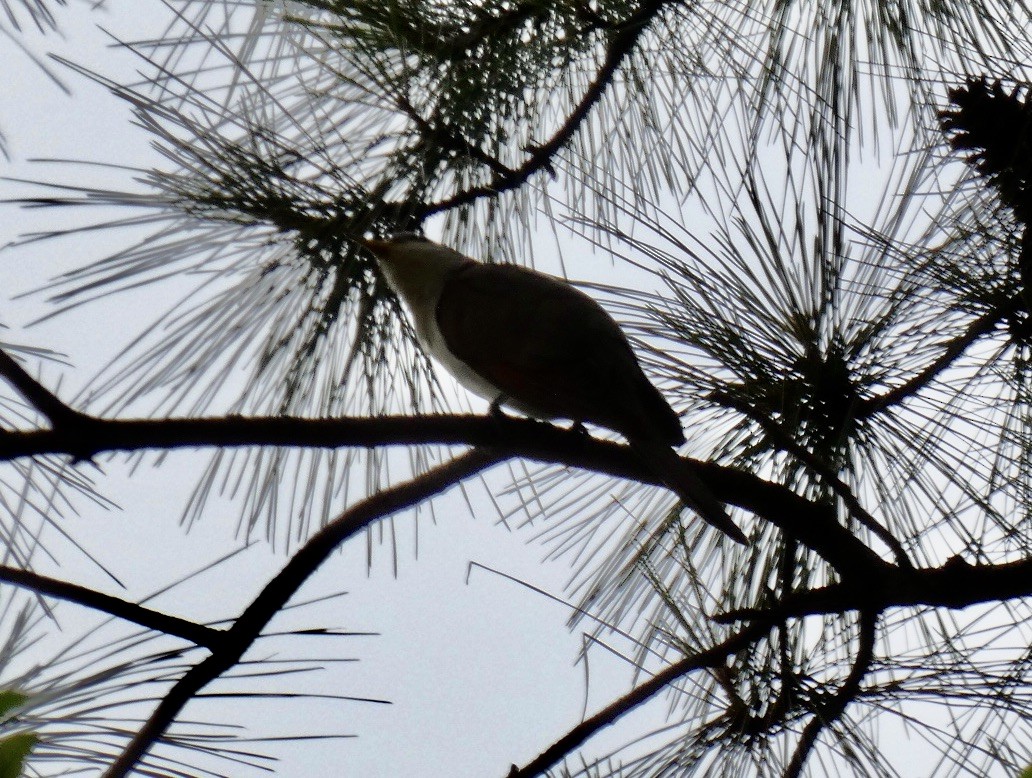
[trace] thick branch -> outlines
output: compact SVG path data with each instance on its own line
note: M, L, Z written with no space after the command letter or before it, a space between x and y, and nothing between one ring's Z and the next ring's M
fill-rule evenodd
M1032 559L992 565L972 565L955 558L939 568L923 569L903 569L887 566L875 577L865 581L839 583L820 588L794 592L772 607L741 609L714 616L714 620L720 623L758 619L801 617L824 614L839 614L849 610L880 611L895 607L927 606L960 609L983 603L1004 601L1032 596Z
M229 629L224 639L207 658L189 670L168 692L148 720L116 761L105 774L106 778L118 778L126 775L165 732L189 701L210 682L236 665L264 628L308 578L339 545L374 522L427 499L500 460L504 456L495 450L475 449L412 480L377 493L348 509L337 519L315 534L265 587Z
M700 477L718 499L746 509L768 521L824 558L845 578L863 579L872 575L879 575L882 569L897 569L888 564L838 522L833 507L810 502L784 486L761 479L751 474L710 462L693 462L689 465L695 468Z
M307 419L284 417L139 420L103 420L90 418L91 432L89 441L69 440L58 431L0 432L0 461L31 455L68 453L79 457L112 451L268 445L321 448L361 446L456 444L497 447L507 457L518 457L579 468L661 486L655 474L644 469L639 458L629 446L586 437L574 432L527 419L464 416L428 416L367 418ZM806 500L785 487L729 467L684 458L683 467L693 468L720 501L745 508L770 522L822 556L844 576L870 576L888 564L837 522L832 509Z
M715 394L714 398L746 415L761 426L783 450L793 455L828 483L844 504L852 516L886 544L893 553L897 565L904 567L914 567L899 540L867 511L847 484L839 478L837 474L817 457L800 445L773 420L760 413L756 409L732 396L721 392Z
M185 639L197 645L212 648L218 645L225 633L220 630L166 614L81 586L9 566L0 566L0 580L31 590L41 595L77 603L153 630Z
M53 432L61 437L65 453L70 454L75 462L90 458L89 448L91 439L95 438L94 431L95 419L72 408L34 378L12 357L0 349L0 376L7 380L33 408L45 417L49 423Z

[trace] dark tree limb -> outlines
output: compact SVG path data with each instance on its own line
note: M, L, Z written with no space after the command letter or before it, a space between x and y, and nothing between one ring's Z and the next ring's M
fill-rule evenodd
M496 197L501 193L519 188L538 172L551 170L556 156L574 137L612 83L618 70L632 52L652 21L657 17L669 0L647 0L612 32L600 67L578 103L551 137L545 142L531 147L529 158L521 165L504 173L497 173L488 185L469 188L437 202L425 204L418 212L422 218L470 204L483 197Z
M729 657L739 652L768 632L772 624L758 621L747 626L722 642L678 661L640 685L602 710L573 728L529 763L522 767L513 766L507 778L531 778L542 774L599 732L667 688L670 684L690 673L700 669L713 668L723 665Z
M46 454L68 454L77 460L91 458L101 452L188 448L203 446L229 447L263 445L325 448L431 444L460 444L497 447L506 456L556 463L659 485L655 474L646 471L631 447L597 439L528 419L458 416L396 417L344 419L315 419L272 417L247 418L235 416L205 419L107 420L81 414L67 406L14 363L4 363L20 390L38 399L55 419L67 419L50 430L0 431L0 461ZM718 499L751 510L825 558L843 576L868 575L886 564L869 548L838 523L831 508L809 502L784 486L765 481L744 471L683 458L682 465L702 477Z
M0 566L0 580L35 592L41 595L77 603L84 606L168 635L176 636L200 646L215 648L225 635L224 631L170 615L78 585L9 566Z
M4 366L20 390L38 399L54 419L65 419L51 430L0 431L0 461L45 454L69 454L76 460L90 458L101 452L188 448L203 446L225 447L263 445L327 448L394 445L455 444L497 447L509 456L576 467L659 485L655 475L644 469L632 448L526 419L456 416L313 419L274 417L243 418L106 420L82 414L65 405L10 359ZM743 507L766 519L822 556L843 576L868 575L885 564L878 555L838 523L831 507L813 504L783 486L765 481L751 474L715 464L683 459L681 464L703 478L715 496L725 502Z
M739 411L761 426L774 440L777 445L794 456L814 473L822 478L842 501L846 508L853 517L887 545L892 552L897 565L901 567L913 567L913 564L899 540L883 525L866 510L846 483L840 479L836 473L816 456L799 444L772 419L765 416L748 404L722 392L714 394L714 399Z
M474 449L409 481L376 493L348 509L338 518L310 538L242 613L208 657L187 671L162 699L148 720L105 774L105 778L120 778L127 775L174 721L188 702L209 683L236 665L265 627L310 576L341 543L380 519L430 498L504 458L504 453L487 449Z
M646 483L655 482L629 447L525 419L455 416L340 419L243 418L106 420L82 415L91 432L86 444L66 428L0 432L0 461L27 456L206 447L263 446L334 448L357 446L461 444L481 447L417 479L371 497L351 509L309 541L212 647L212 654L180 678L108 774L125 775L167 729L198 691L238 662L270 620L335 547L368 524L438 493L467 475L514 456L577 467ZM779 527L789 537L819 553L837 570L842 580L821 589L793 593L773 608L724 614L723 621L749 620L735 635L672 666L574 729L515 776L536 774L685 674L701 668L714 668L791 616L856 609L875 614L889 607L924 604L940 607L962 607L979 602L1032 595L1032 560L989 566L972 566L956 560L940 568L920 570L887 563L837 522L832 507L810 502L785 487L729 467L684 458L682 465L693 470L721 500L744 508ZM14 371L15 380L28 392L45 398L33 381ZM50 408L58 419L62 410Z
M857 651L850 673L836 692L829 699L821 701L814 713L813 717L804 728L796 748L784 772L784 778L798 778L822 730L835 722L860 692L860 685L869 670L874 657L874 648L878 618L878 612L862 611L860 615L860 632Z
M919 392L947 368L981 337L990 333L1013 311L1018 303L1018 297L1014 297L1005 303L988 311L970 323L965 331L946 344L941 354L922 370L900 385L878 396L862 400L856 411L857 418L868 418L900 403Z
M991 565L971 565L955 557L940 568L904 569L887 566L871 579L837 583L824 587L794 592L772 607L740 609L712 616L719 623L801 617L825 614L839 614L851 610L880 612L889 608L921 606L958 609L980 604L1032 597L1032 558Z
M521 457L540 462L560 464L661 486L655 474L645 470L630 446L592 438L528 419L452 416L316 419L272 417L247 418L232 416L206 419L112 420L89 418L89 438L63 435L60 430L0 431L0 461L43 454L70 454L76 458L90 457L103 452L206 447L267 446L338 448L346 446L429 445L453 444L497 447L507 457ZM888 564L837 521L832 507L812 503L785 487L731 467L682 458L683 467L694 469L719 500L742 507L770 522L823 557L843 576L870 576Z
M851 672L838 691L818 712L819 723L810 722L795 754L802 761L814 742L803 748L805 739L815 741L820 729L837 719L859 692L859 684L871 665L876 622L881 612L891 607L928 606L958 609L981 603L1032 596L1032 559L998 565L971 565L955 560L939 568L921 570L903 569L887 566L888 575L852 585L840 584L795 593L773 608L742 610L716 617L717 621L749 620L750 624L724 642L676 663L568 732L528 765L511 770L509 778L528 778L541 774L592 737L687 673L706 667L714 667L757 640L787 618L821 614L839 614L852 610L861 611L861 631L859 647Z
M66 453L70 454L74 462L89 459L90 440L94 437L94 419L72 408L33 377L7 352L0 350L0 376L8 381L36 411L43 415L51 426L51 430L65 441Z

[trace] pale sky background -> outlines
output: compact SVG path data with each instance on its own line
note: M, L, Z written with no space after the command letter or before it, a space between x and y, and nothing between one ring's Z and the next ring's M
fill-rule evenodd
M498 575L476 568L466 580L473 561L560 595L571 573L566 562L542 562L548 549L533 540L539 528L505 528L487 505L473 517L455 491L436 502L436 520L419 519L417 559L412 518L398 518L399 570L395 578L387 545L374 548L374 565L368 571L366 542L354 542L328 562L296 599L309 600L343 590L348 595L288 613L271 627L337 627L378 636L301 639L288 648L283 638L262 640L249 656L330 656L359 660L276 681L278 690L330 693L391 700L391 705L334 701L236 701L225 719L256 733L358 735L353 739L258 745L281 760L275 773L284 776L452 777L503 776L512 762L523 764L580 720L631 687L631 667L613 652L592 649L587 668L577 660L585 637L565 627L570 609ZM40 571L125 596L148 594L242 545L236 534L238 508L227 501L215 504L188 534L179 522L184 502L207 457L202 453L178 452L154 468L151 458L133 469L122 457L102 459L96 487L120 507L106 512L81 501L82 513L62 525L123 580L124 593L51 532L46 536L63 563L58 569L40 558ZM57 168L28 163L29 158L85 159L145 166L159 161L142 129L130 125L127 107L79 75L52 65L73 94L67 96L6 39L0 36L0 120L13 160L1 163L7 177L47 178L54 169L66 180L116 182L119 176L100 168ZM42 380L68 398L150 317L166 292L145 289L26 328L47 306L39 294L11 300L65 270L123 243L115 233L29 245L0 255L3 339L62 352L71 367L45 366ZM119 37L141 38L161 31L168 9L155 0L108 0L108 9L89 13L77 4L57 11L62 34L24 36L29 45L129 78L136 65L93 26L100 23ZM259 541L244 554L153 602L155 606L196 620L234 616L286 560ZM30 231L56 228L60 219L98 220L97 213L22 212L5 205L0 212L0 245ZM39 663L93 625L74 605L58 608L62 631L37 645ZM626 732L643 731L642 716L661 722L669 700L663 697L628 718ZM590 741L586 754L599 755L624 740L619 726ZM885 727L886 749L910 749L890 725ZM0 180L0 198L29 192L25 187ZM927 760L915 751L912 775L926 775ZM216 708L208 700L187 707L186 717ZM118 631L110 625L88 639L101 641ZM573 276L587 277L586 266L569 268ZM631 646L616 644L615 652L631 652ZM504 486L504 472L491 482Z

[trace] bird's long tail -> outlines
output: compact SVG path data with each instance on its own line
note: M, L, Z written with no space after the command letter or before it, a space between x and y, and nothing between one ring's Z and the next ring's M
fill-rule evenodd
M657 442L631 440L631 445L645 466L653 473L689 507L696 511L702 519L724 533L733 540L744 545L748 545L748 540L744 534L731 519L725 507L695 473L684 464L672 448Z

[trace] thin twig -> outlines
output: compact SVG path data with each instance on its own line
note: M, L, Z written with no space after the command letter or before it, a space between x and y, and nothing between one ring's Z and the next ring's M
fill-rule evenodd
M1018 304L1019 298L1015 296L1003 304L990 310L972 322L965 331L947 344L940 355L921 371L902 384L878 396L861 400L856 411L857 418L867 418L896 405L920 391L967 350L979 338L993 331L999 324Z
M490 184L467 189L438 202L427 204L418 210L423 218L469 204L483 197L497 197L500 193L518 188L538 172L551 170L554 157L569 143L613 81L615 74L646 31L650 23L670 0L647 0L615 31L609 41L602 64L578 103L549 140L533 147L530 157L520 166L503 175L496 175Z
M498 176L505 177L513 174L513 170L463 137L456 127L445 125L436 125L425 119L402 93L394 98L397 105L415 125L423 140L435 143L439 148L457 152L487 167Z
M687 658L673 665L570 731L524 768L513 768L508 778L528 778L539 775L584 743L589 738L667 687L673 681L694 670L717 665L721 660L743 649L786 618L826 613L840 614L849 610L859 610L861 614L860 647L851 673L836 696L821 713L825 725L841 715L849 701L855 697L857 689L872 660L874 633L878 614L888 607L923 605L953 608L962 608L984 602L1032 596L1032 563L1032 559L1000 565L970 565L955 559L942 567L928 570L909 570L887 567L891 573L885 577L873 577L864 585L836 584L818 589L794 593L774 608L741 610L713 618L721 622L750 619L749 625L721 644ZM815 739L819 732L818 725L813 725L810 737ZM801 760L806 755L797 749Z
M215 648L225 636L224 631L150 609L85 587L9 566L0 566L0 580L21 587L29 589L39 594L76 603L159 632L182 638L200 646Z
M30 375L14 358L4 351L0 349L0 375L12 385L33 408L43 415L55 429L67 423L71 420L77 420L81 415L65 403L53 393Z

